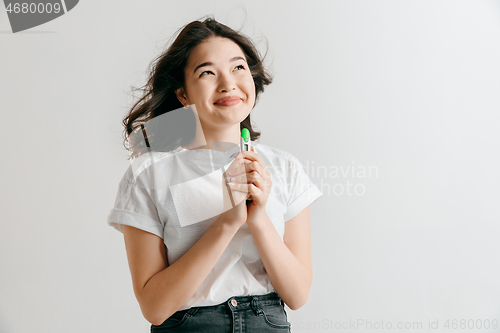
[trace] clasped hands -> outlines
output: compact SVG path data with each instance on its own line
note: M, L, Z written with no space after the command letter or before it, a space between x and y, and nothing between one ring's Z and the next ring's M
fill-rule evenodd
M246 192L247 208L247 219L251 219L254 214L265 211L265 207L269 196L272 184L271 176L260 156L255 151L240 151L236 156L234 160L224 174L226 183L230 190L230 194L234 198L240 198L240 200L235 200L234 204L238 204ZM243 194L238 196L235 192Z

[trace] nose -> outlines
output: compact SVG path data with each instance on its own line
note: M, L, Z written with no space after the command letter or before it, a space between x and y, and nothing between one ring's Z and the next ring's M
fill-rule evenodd
M218 92L228 92L236 89L236 85L234 81L229 74L221 74L219 78L218 88Z

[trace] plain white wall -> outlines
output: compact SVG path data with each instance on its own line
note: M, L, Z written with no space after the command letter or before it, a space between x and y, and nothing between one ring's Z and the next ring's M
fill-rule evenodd
M500 207L500 131L500 1L263 1L84 1L60 18L24 32L12 35L5 10L0 11L1 170L0 175L0 332L148 332L150 324L143 318L134 296L122 235L105 223L114 202L118 183L129 163L123 146L121 120L130 105L130 87L143 84L146 68L180 26L208 14L253 38L264 53L266 38L269 44L267 63L275 77L272 85L267 88L253 112L263 143L291 152L301 160L314 183L325 193L311 208L314 280L308 304L296 311L287 310L294 332L423 331L432 321L436 332L450 332L466 318L469 331L500 332L476 328L500 319ZM422 329L412 329L413 323L422 323Z

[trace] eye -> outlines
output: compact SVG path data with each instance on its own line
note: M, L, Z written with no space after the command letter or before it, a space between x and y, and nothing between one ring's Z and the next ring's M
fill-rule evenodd
M239 65L234 68L236 69L240 67L242 68L240 69L244 69L246 68L242 65Z
M213 75L213 72L208 70L207 71L203 71L199 76L200 77L205 73L212 73Z

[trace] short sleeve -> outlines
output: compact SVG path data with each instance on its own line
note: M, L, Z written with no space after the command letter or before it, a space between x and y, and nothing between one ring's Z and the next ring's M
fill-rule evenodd
M114 207L108 216L107 223L119 231L123 233L121 225L129 225L156 235L164 239L163 233L164 227L159 217L157 209L148 191L133 183L123 181L119 183L117 196Z
M284 218L285 222L289 221L304 209L318 199L323 194L310 179L299 160L296 157L292 156L288 159L288 165L286 175L287 192L288 196L287 201L287 209Z

